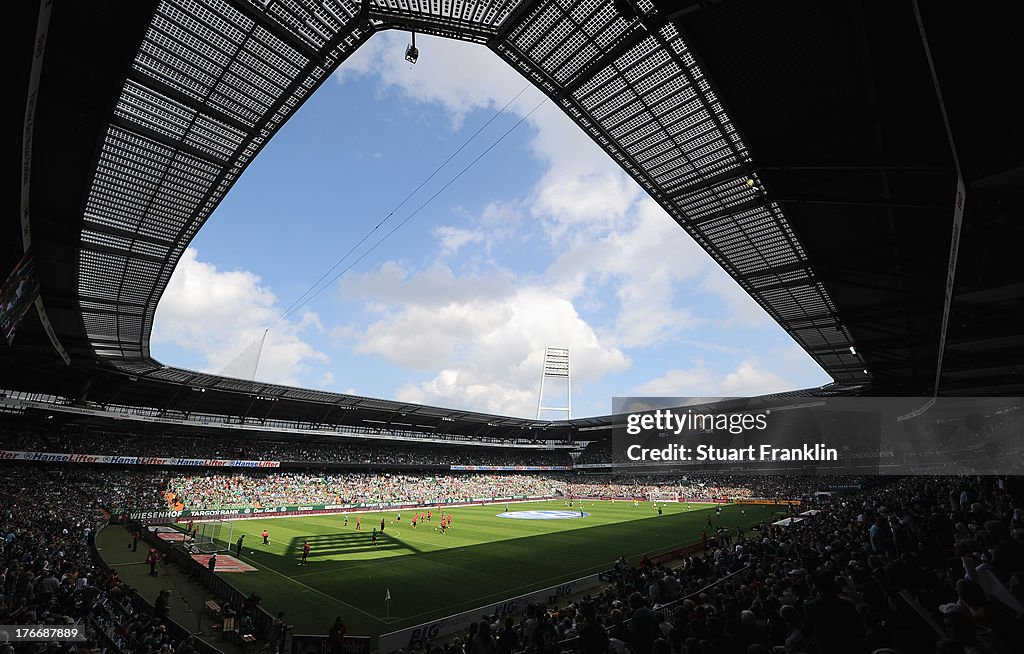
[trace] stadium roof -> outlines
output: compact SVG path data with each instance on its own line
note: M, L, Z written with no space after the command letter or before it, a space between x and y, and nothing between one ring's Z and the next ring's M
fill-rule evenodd
M184 249L261 148L343 60L378 30L404 29L473 41L489 48L547 94L668 212L838 383L871 383L878 393L931 394L939 350L956 178L952 155L912 4L688 2L629 0L166 0L129 3L55 3L47 21L30 11L18 17L11 52L30 121L7 137L28 148L25 165L32 201L23 215L20 192L9 193L15 219L6 219L2 263L10 270L29 242L37 263L44 310L20 329L13 349L3 353L2 385L99 400L159 403L170 387L208 387L252 395L274 387L168 368L150 359L149 341L156 305ZM967 212L941 392L1007 393L1024 385L1011 352L1020 352L1023 278L1013 261L1022 228L1008 216L1020 178L1020 88L991 65L1006 44L989 37L954 55L956 27L983 38L1000 26L969 7L929 2L924 18L967 184ZM326 404L344 402L346 396L290 388L288 393ZM31 75L33 51L43 55L38 89Z

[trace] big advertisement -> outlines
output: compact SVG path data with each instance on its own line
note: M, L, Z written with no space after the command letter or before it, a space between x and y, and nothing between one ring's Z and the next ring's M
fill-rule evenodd
M166 457L148 457L90 454L57 453L22 451L0 450L0 460L77 464L137 465L227 468L280 468L280 461L205 459Z
M537 465L533 466L527 465L506 466L500 465L453 465L450 466L450 470L455 471L509 471L513 472L518 471L567 471L572 469L571 466Z
M122 510L120 514L127 514L130 519L151 522L173 522L179 519L197 518L202 519L227 519L244 518L256 516L280 516L280 515L338 511L345 509L357 508L353 505L323 505L283 506L275 505L266 507L224 508L199 510L184 509L179 511L168 509L142 510Z
M189 519L208 520L223 520L242 519L254 517L291 517L305 515L348 512L357 513L370 511L415 509L431 507L456 506L465 506L473 504L547 499L540 497L525 497L521 498L480 498L464 501L421 503L361 503L293 506L276 505L261 507L245 507L193 510L149 509L141 510L124 507L117 511L117 515L126 515L131 519L150 523L173 522Z

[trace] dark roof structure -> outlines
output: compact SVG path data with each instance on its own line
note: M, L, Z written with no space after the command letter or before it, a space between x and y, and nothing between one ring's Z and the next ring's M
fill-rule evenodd
M487 47L542 90L629 174L841 385L870 385L876 394L931 395L940 352L946 351L938 393L995 394L1020 390L1024 273L1011 263L1021 243L1021 221L1012 218L1021 194L1020 76L998 67L1008 45L999 22L972 6L927 2L919 21L913 2L685 2L626 0L149 0L136 2L44 3L14 17L9 52L26 110L26 123L7 135L22 151L23 188L10 192L0 263L8 271L30 246L40 277L41 301L9 350L0 350L0 386L106 402L172 407L191 388L209 389L202 409L239 413L259 395L294 400L331 420L331 406L351 405L385 414L416 413L533 430L535 422L234 380L162 366L151 358L149 341L157 304L186 246L267 141L350 54L379 30L402 29L472 41ZM960 259L950 309L945 298L957 176L951 132L967 191ZM934 81L939 80L950 129L944 120Z
M928 395L935 391L939 352L944 351L937 393L945 395L1012 395L1024 389L1024 272L1015 262L1024 243L1024 222L1017 220L1024 195L1024 87L1013 65L1015 47L1002 17L983 5L948 2L826 2L749 3L726 1L687 14L681 22L686 36L712 75L735 123L742 128L754 157L754 167L772 198L789 217L808 255L807 266L838 307L835 314L811 317L815 324L842 326L850 335L877 394ZM942 332L954 210L957 198L957 169L951 137L965 184L964 214L944 345ZM836 364L830 344L812 344L809 350L830 373ZM922 37L923 29L949 124L948 133ZM788 326L807 325L804 318L789 322Z

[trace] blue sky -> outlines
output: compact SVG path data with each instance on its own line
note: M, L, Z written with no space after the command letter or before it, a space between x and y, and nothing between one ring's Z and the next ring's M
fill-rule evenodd
M256 376L263 380L392 399L523 416L535 414L543 346L568 346L572 352L574 416L607 414L614 395L749 395L819 385L831 380L689 237L549 101L531 86L327 278L331 279L418 207L520 120L519 126L388 239L268 332ZM414 67L402 59L408 35L391 31L372 38L294 115L250 166L186 252L158 308L152 344L154 356L163 363L216 372L241 369L237 357L347 251L377 225L442 162L524 88L526 82L488 50L470 44L420 37L420 60Z

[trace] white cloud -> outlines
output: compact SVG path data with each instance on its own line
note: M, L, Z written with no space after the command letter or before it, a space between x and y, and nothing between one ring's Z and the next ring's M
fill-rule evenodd
M687 370L681 369L669 370L664 374L641 385L632 393L637 396L666 397L680 397L707 394L714 381L713 373L699 361L695 367Z
M354 336L358 353L381 355L394 364L427 372L431 377L423 383L402 385L396 392L399 399L528 416L535 408L540 361L544 345L570 345L575 364L591 366L586 372L575 366L574 377L593 379L629 368L626 350L660 345L710 323L706 306L692 306L698 293L724 310L715 327L770 328L774 323L703 250L554 104L546 100L526 119L531 128L530 147L542 170L537 183L516 200L492 203L465 224L439 226L433 231L441 259L497 251L495 244L538 226L541 238L557 254L540 279L495 266L475 275L437 263L420 272L394 262L383 263L377 271L342 282L343 297L363 300L378 319ZM441 104L451 114L453 130L475 109L498 110L526 84L517 72L480 46L434 38L420 38L420 61L413 67L402 59L407 36L399 32L376 35L343 65L336 77L341 84L358 75L371 75L412 101ZM691 370L673 370L643 386L675 396L680 388L697 395L771 392L788 388L786 381L748 358L727 374L717 376L702 364ZM533 110L542 95L532 87L511 105L510 111L521 118ZM577 308L597 308L608 324L591 325L581 317ZM691 291L685 303L679 290Z
M526 211L542 226L546 240L562 253L547 272L545 281L565 300L579 299L597 284L610 284L620 305L612 339L622 347L652 346L698 323L690 308L676 306L674 291L679 282L691 280L717 265L580 129L556 106L546 101L528 120L534 131L529 144L545 172L524 201ZM423 38L419 63L412 67L398 56L405 44L405 35L396 33L375 36L337 74L342 83L353 75L376 74L385 86L397 89L414 101L440 103L460 122L469 110L500 107L524 86L524 79L504 62L479 46L435 38ZM434 231L444 257L468 245L482 245L488 252L495 241L512 236L518 223L518 209L492 202L483 213L476 228L441 226ZM536 103L520 99L510 111L524 117ZM722 289L729 302L735 302L735 292L717 283L704 287L715 294Z
M419 41L420 58L414 66L404 60L403 55L409 35L398 32L384 32L374 36L339 67L335 78L342 83L354 76L375 74L388 87L396 87L408 97L419 102L443 103L451 113L453 128L459 127L467 114L474 109L500 108L526 86L524 78L505 64L496 67L497 58L481 46L440 38L421 35ZM518 106L526 106L526 98L533 98L534 104L540 93L528 91L520 97Z
M585 292L599 283L611 283L619 306L613 333L614 342L623 347L646 347L656 345L697 326L701 321L690 308L678 306L675 296L677 285L705 273L711 263L707 256L671 221L653 201L645 198L632 206L633 223L625 228L608 231L599 237L579 242L561 255L550 267L548 274L568 291Z
M702 361L697 361L693 368L669 370L664 374L641 385L634 390L636 396L684 397L739 397L754 396L793 390L796 386L776 373L762 368L756 359L751 358L741 361L735 369L723 375L717 374Z
M752 396L793 390L794 386L774 372L761 368L753 360L747 360L742 362L736 370L726 375L719 385L721 393L727 396Z
M470 230L449 226L441 226L434 229L434 234L440 243L442 255L451 255L455 254L465 246L471 244L477 244L484 243L486 238L483 232L479 230Z
M578 314L571 302L552 295L544 286L508 287L507 292L495 292L473 276L451 277L447 286L428 282L435 273L429 270L412 275L398 274L394 264L385 264L378 273L363 275L348 290L373 288L377 298L369 307L382 317L370 325L355 347L357 353L378 355L395 365L425 371L434 375L424 383L403 385L396 392L396 397L403 401L454 406L509 415L528 416L534 409L544 347L565 346L572 351L574 379L591 380L629 368L629 360L621 350L606 344ZM391 303L380 302L380 297L391 298Z
M260 354L258 342L265 327L275 321L282 311L273 292L262 284L258 276L246 270L220 271L212 264L199 260L197 249L189 247L178 264L159 303L154 324L153 345L171 344L200 356L207 372L218 372L234 360L243 358L241 369L259 354L258 379L298 386L316 364L328 363L327 356L310 343L305 335L324 331L317 313L302 311L298 317L283 321L267 334Z
M470 302L479 298L502 299L511 297L514 292L514 274L510 271L498 269L489 270L487 275L456 275L449 267L439 264L413 274L397 262L387 261L378 270L366 274L344 276L340 282L341 295L348 299L366 301L379 312L385 307L397 304L412 303L427 307L439 307L455 302Z

